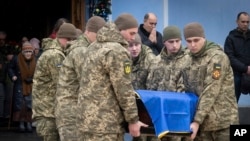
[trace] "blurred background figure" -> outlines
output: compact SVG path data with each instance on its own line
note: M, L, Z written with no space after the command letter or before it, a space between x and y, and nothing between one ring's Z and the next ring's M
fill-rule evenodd
M31 40L30 38L30 42L32 46L34 49L34 54L36 59L38 59L41 54L42 51L40 47L40 40L36 38L32 38Z
M25 42L22 46L22 50L19 54L14 56L10 63L8 68L8 72L9 76L14 83L13 96L12 100L13 100L12 104L13 108L13 121L19 123L19 131L22 132L26 131L31 132L32 132L31 120L32 112L32 103L31 94L32 90L33 76L36 65L36 61L34 55L34 50L32 46L29 42Z
M3 118L4 116L4 107L5 91L5 85L6 71L6 67L5 63L6 59L6 37L7 35L4 31L0 31L0 118Z
M59 18L56 22L53 28L52 32L49 36L49 38L55 39L56 38L56 34L58 31L60 27L63 23L69 23L69 20L65 18Z

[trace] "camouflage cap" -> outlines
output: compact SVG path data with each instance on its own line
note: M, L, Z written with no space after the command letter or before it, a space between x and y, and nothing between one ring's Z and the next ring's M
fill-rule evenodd
M142 43L141 38L139 34L136 34L135 37L136 38L129 43L137 43L141 44Z
M163 39L164 43L166 40L178 38L181 39L181 33L180 29L176 26L168 26L164 28L163 33Z
M191 37L205 37L204 32L204 30L202 26L200 26L202 25L196 22L194 22L187 24L184 28L184 35L185 39Z
M90 31L91 32L97 33L98 30L104 26L106 22L105 21L102 17L98 16L94 16L90 18L87 22L86 26L86 30Z
M69 23L63 23L60 27L57 33L57 38L65 38L76 39L77 37L76 29L74 25Z
M118 28L120 30L124 30L132 28L136 28L138 27L138 23L136 19L132 15L127 13L122 13L124 14L119 15L115 21L114 22Z

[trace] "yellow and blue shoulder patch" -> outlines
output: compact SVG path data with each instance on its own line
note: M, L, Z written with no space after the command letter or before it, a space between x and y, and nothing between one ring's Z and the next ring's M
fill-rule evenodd
M124 73L126 74L130 74L131 72L131 65L130 61L126 60L125 62L124 60Z
M212 73L212 78L216 80L218 80L220 78L221 74L221 64L219 64L215 63L214 66Z

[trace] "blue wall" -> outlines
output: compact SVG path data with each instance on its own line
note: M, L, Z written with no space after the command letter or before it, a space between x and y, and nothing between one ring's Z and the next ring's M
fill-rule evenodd
M144 14L148 12L152 12L156 14L158 18L157 30L161 32L165 26L170 25L176 25L182 29L187 23L195 21L200 22L203 26L205 30L206 38L217 43L223 46L226 37L229 31L237 26L236 22L236 18L237 14L241 11L245 11L250 13L250 0L112 0L112 14L111 18L114 20L118 15L124 12L130 13L134 15L137 19L139 23L142 23ZM183 40L184 46L186 42Z
M206 38L209 40L213 41L222 45L223 46L224 45L224 41L230 30L231 30L237 26L236 21L237 14L242 11L246 11L250 13L250 1L248 0L211 0L207 1L203 0L169 0L169 24L177 25L178 26L182 28L188 23L191 22L195 21L200 22L203 26L205 30Z
M157 27L156 27L159 32L163 32L162 31L164 27L163 16L163 8L164 4L163 0L112 0L112 20L114 20L122 13L129 13L134 15L137 20L139 24L143 23L143 19L145 14L149 12L151 12L155 13L158 19Z

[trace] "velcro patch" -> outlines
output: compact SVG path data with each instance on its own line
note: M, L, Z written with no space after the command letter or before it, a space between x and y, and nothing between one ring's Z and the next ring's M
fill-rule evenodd
M124 61L124 73L126 74L130 74L131 72L131 65L130 61Z
M220 78L221 74L221 64L214 64L214 67L212 73L212 78L216 80L218 80Z

